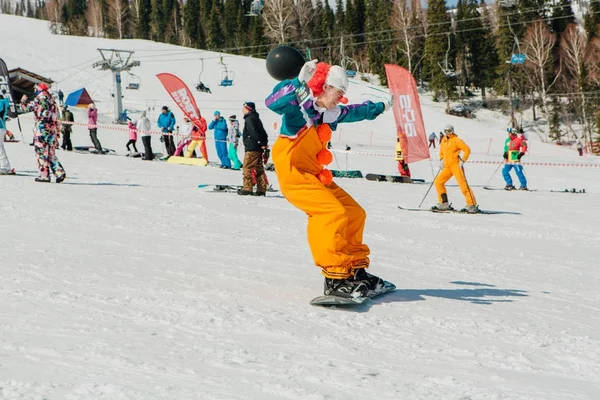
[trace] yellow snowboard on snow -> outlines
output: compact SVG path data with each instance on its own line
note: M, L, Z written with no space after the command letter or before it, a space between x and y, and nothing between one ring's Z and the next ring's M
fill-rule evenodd
M167 162L170 163L186 165L201 166L206 166L208 163L206 159L204 158L189 158L177 156L172 156L168 158Z

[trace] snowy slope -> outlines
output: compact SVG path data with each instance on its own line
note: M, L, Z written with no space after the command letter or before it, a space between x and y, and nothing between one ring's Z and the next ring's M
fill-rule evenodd
M482 190L483 184L504 185L496 164L467 164L467 177L482 208L513 212L521 215L441 215L400 211L396 205L417 206L429 185L399 185L342 179L337 181L363 205L369 215L364 239L371 247L372 272L397 283L398 291L353 311L318 309L307 303L322 291L322 277L313 265L305 239L306 216L278 196L261 199L198 190L198 183L240 183L239 172L140 161L117 156L99 156L58 152L69 176L62 185L34 183L35 163L31 147L20 143L5 145L12 164L26 176L0 178L0 399L465 399L477 400L500 399L572 400L597 399L600 392L600 273L597 268L600 214L599 168L527 166L531 187L542 189L531 193ZM141 59L142 50L182 50L171 46L140 41L116 41L50 36L41 22L0 15L0 34L13 40L3 41L3 57L9 66L51 72L65 92L84 85L92 90L103 113L109 105L109 73L62 68L94 60L96 46L136 49L140 53L142 89L127 100L143 109L148 99L171 105L154 75L170 71L193 85L197 69L193 61ZM218 88L219 65L206 63L206 83L214 89L213 97L196 96L204 111L239 112L242 101L255 100L267 126L277 119L260 103L273 86L261 60L228 57L238 77L234 88ZM436 131L450 122L473 148L473 161L498 161L507 119L484 112L475 121L449 117L425 96L422 100L427 129ZM372 154L391 154L394 122L390 114L372 122L345 126L333 145ZM579 159L570 151L533 141L530 162L598 163L594 158ZM366 171L394 172L395 166L389 157L349 154L348 166ZM125 131L99 130L104 145L122 152L127 139ZM432 167L426 160L411 167L416 175L431 181ZM349 95L353 101L378 93L354 84ZM562 194L541 190L586 187L587 194ZM453 180L448 193L457 207L464 202ZM89 145L86 129L75 128L74 142ZM32 122L25 118L21 120L28 141ZM345 166L346 155L336 152L336 162ZM436 201L432 192L424 202L427 207ZM10 36L20 28L33 34ZM12 121L8 127L18 135L18 129ZM275 175L268 177L277 188Z

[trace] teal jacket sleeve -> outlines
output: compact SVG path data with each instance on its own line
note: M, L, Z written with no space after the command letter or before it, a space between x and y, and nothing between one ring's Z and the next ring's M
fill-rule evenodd
M342 109L341 113L337 120L338 123L345 123L356 122L364 120L373 120L377 117L384 112L385 108L384 103L380 102L376 103L370 101L366 101L361 104L355 104L341 107Z
M289 137L294 137L298 135L306 125L306 121L297 98L296 89L301 85L297 77L292 80L287 80L283 81L276 86L271 94L265 99L265 104L269 109L278 114L283 116L280 133L281 135Z

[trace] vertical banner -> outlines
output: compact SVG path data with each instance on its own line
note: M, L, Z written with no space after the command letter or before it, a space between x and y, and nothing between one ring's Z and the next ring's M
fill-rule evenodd
M429 148L420 105L416 83L413 77L408 70L399 66L391 64L386 64L385 66L388 83L391 93L394 98L393 111L397 129L397 134L401 145L404 158L407 163L412 163L430 158Z
M201 115L194 98L191 92L185 83L177 77L168 73L162 73L157 75L158 78L169 94L182 111L202 133L205 133L207 129L206 122L201 119ZM200 150L204 158L208 161L207 151L205 141L203 141Z
M7 92L4 95L4 97L9 99L10 103L9 114L8 112L8 117L12 118L16 118L18 116L16 107L13 95L13 92L7 67L4 61L0 57L0 95L4 89Z

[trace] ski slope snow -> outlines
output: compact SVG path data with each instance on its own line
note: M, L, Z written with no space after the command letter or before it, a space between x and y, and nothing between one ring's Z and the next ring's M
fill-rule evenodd
M532 141L527 176L536 192L485 191L482 185L503 186L495 161L500 161L507 119L491 112L479 113L477 119L467 120L445 115L442 106L424 95L422 101L427 131L438 131L449 122L473 149L472 162L466 163L467 177L482 209L511 211L517 215L442 215L398 210L397 205L416 207L425 195L438 161L411 165L414 176L427 179L427 184L403 185L344 178L336 180L368 211L365 241L371 248L371 271L395 283L399 290L352 310L310 307L309 300L322 293L323 280L310 255L305 236L306 216L277 194L267 198L251 198L197 188L198 183L240 184L240 172L141 161L124 157L57 152L69 176L63 184L35 184L36 164L30 142L31 119L21 118L25 143L5 144L10 160L22 176L0 177L0 399L225 399L230 400L329 399L594 400L600 397L600 284L599 255L600 191L598 159L579 157L571 150ZM115 41L50 35L42 21L0 15L3 57L10 69L19 66L59 80L64 93L85 86L97 102L106 128L98 129L103 145L123 153L128 134L110 125L110 74L85 67L95 60L97 47L132 49L143 63L135 72L143 81L137 93L125 92L125 106L142 111L151 103L174 106L154 75L171 71L193 85L197 79L199 57L213 54L138 40ZM265 72L263 60L224 55L237 74L233 88L218 88L220 69L216 59L205 61L205 81L214 95L197 94L202 112L240 113L243 101L254 100L267 126L278 120L261 102L275 83ZM375 121L345 126L334 137L334 149L350 147L359 154L338 152L333 164L369 172L393 173L394 120L390 114ZM353 102L382 94L361 84L352 84L349 96ZM85 127L75 126L74 144L90 145ZM459 189L450 180L449 195L456 207L464 205ZM549 193L548 189L586 188L587 194ZM553 167L542 163L586 164L590 167ZM423 204L428 207L437 201L432 191ZM8 127L19 137L15 120ZM269 180L277 187L276 175L269 173ZM153 137L155 150L162 145ZM76 121L85 117L77 110Z

